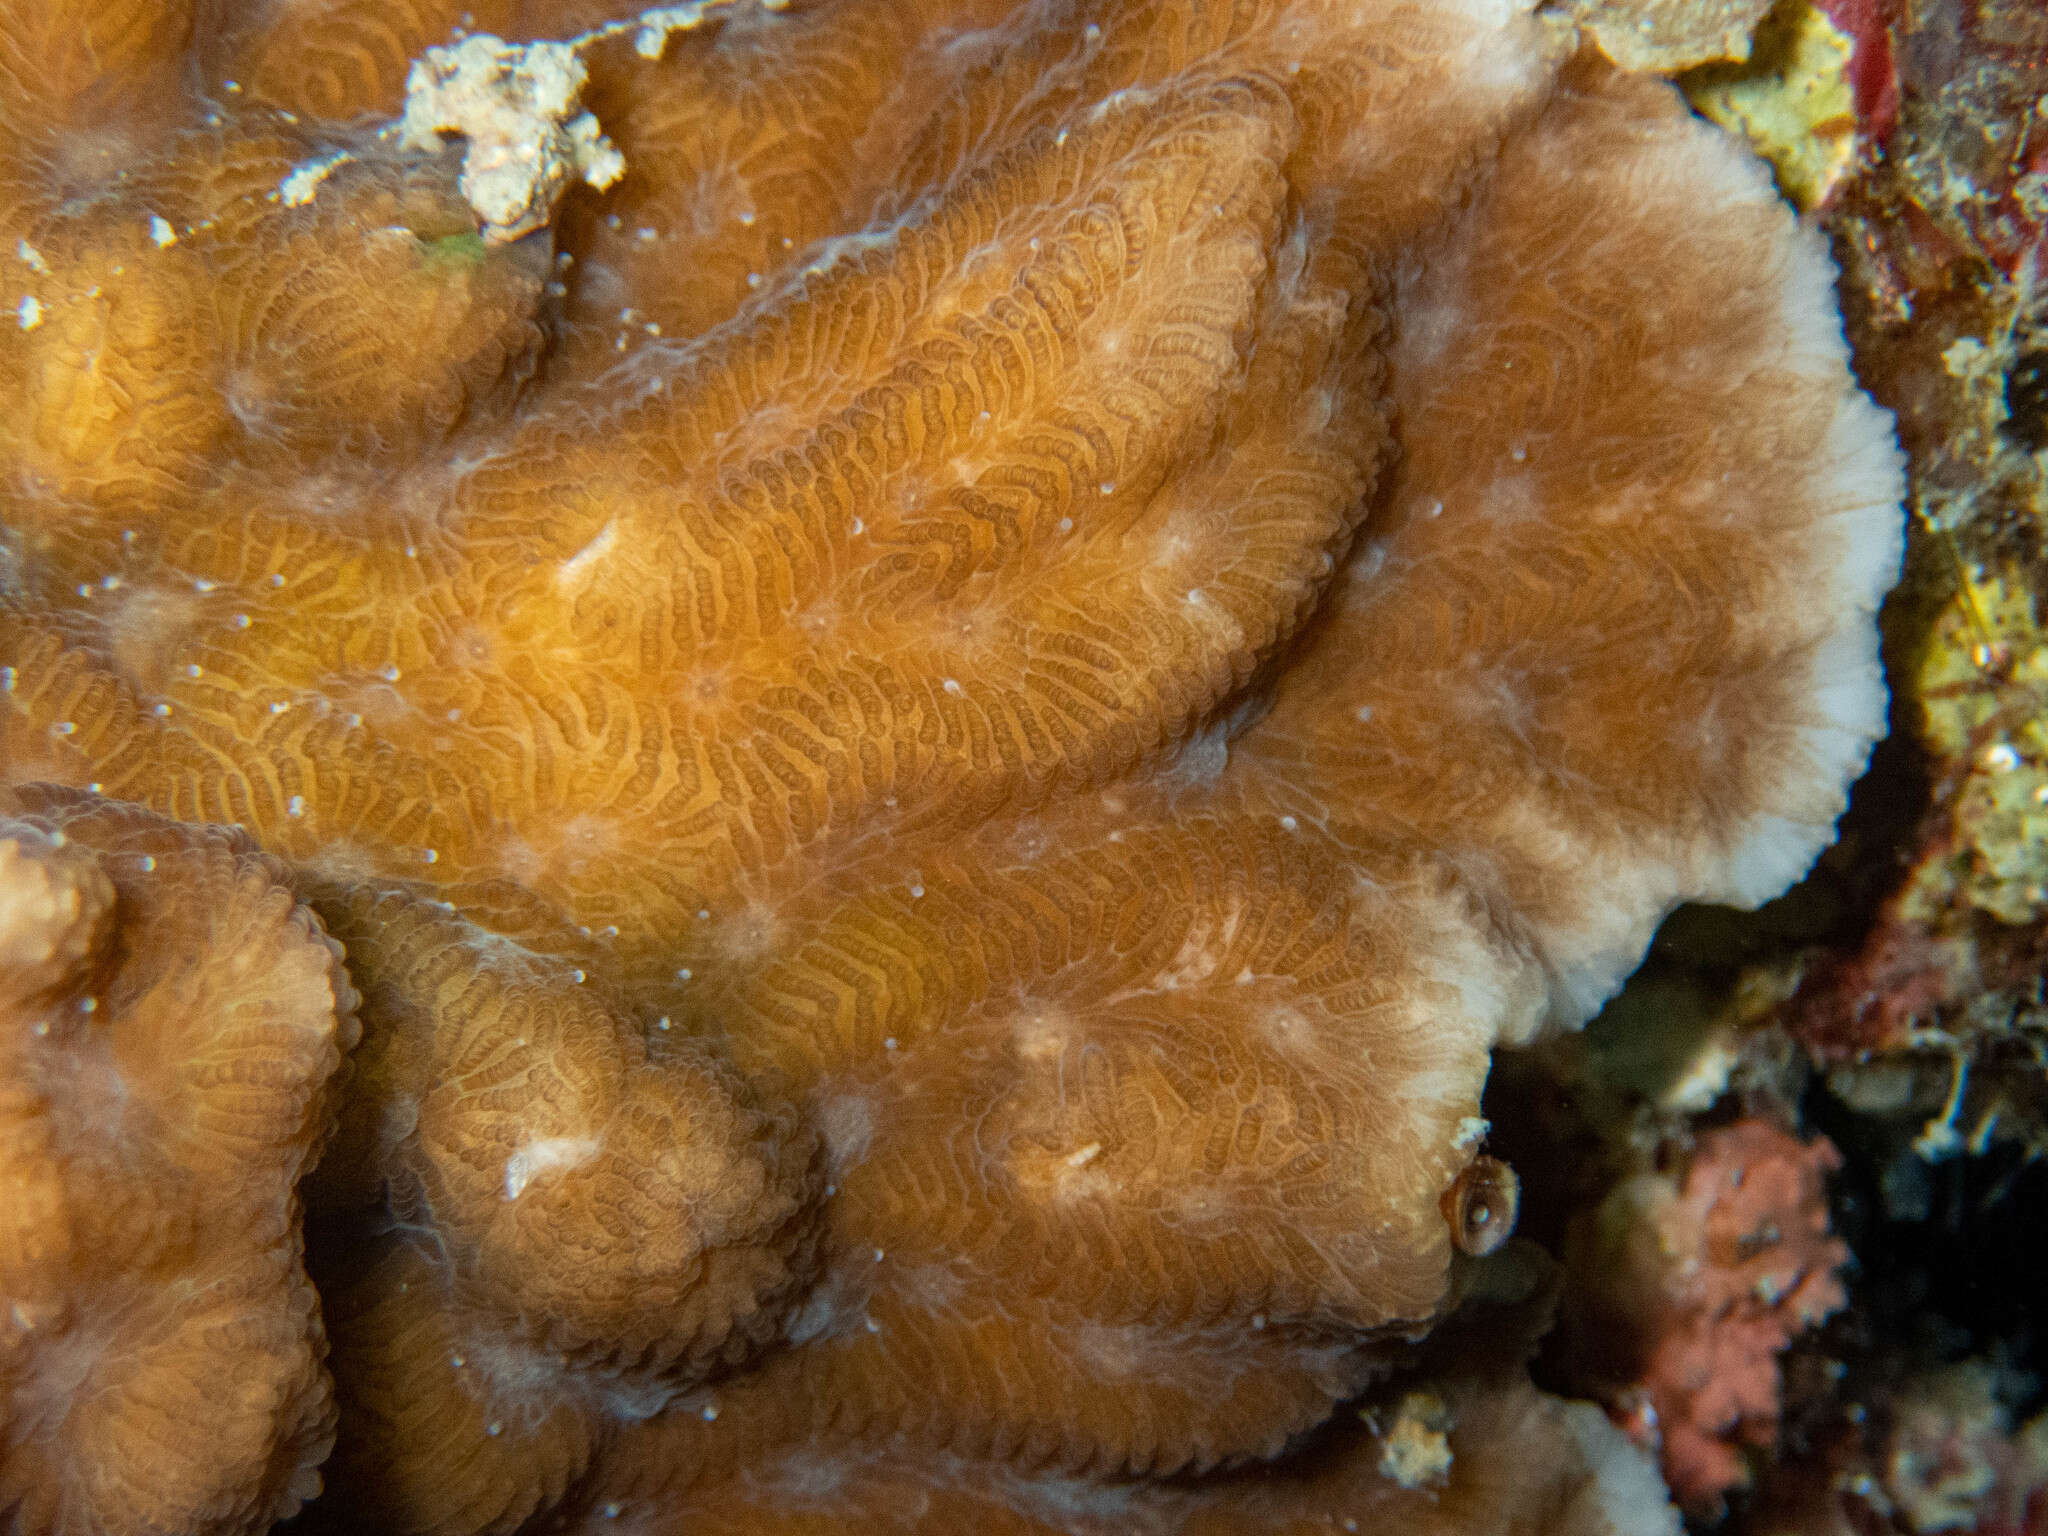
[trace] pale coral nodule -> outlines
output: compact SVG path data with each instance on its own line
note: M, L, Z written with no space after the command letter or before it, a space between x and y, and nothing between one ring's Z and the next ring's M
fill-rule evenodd
M1596 1009L1677 901L1768 898L1821 849L1884 715L1873 615L1899 559L1899 467L1888 424L1850 379L1824 251L1741 149L1516 0L803 0L642 18L605 0L0 0L0 304L23 318L0 332L0 768L24 815L0 947L11 988L0 1090L26 1185L6 1262L102 1337L186 1287L186 1269L260 1260L270 1332L214 1333L163 1365L180 1393L228 1360L277 1384L218 1447L128 1431L79 1354L0 1354L0 1504L27 1530L252 1530L307 1493L325 1438L320 1317L340 1415L319 1512L396 1531L864 1528L881 1505L1003 1530L1294 1530L1354 1496L1364 1519L1426 1529L1435 1489L1392 1503L1364 1441L1317 1488L1231 1476L1322 1424L1439 1319L1513 1223L1516 1182L1474 1132L1490 1051ZM1536 1509L1557 1536L1669 1523L1641 1462L1580 1412L1501 1380L1444 1401L1571 1440L1525 1484L1444 1429L1446 1508ZM36 1036L38 1000L132 965L176 964L212 1012L110 1014ZM160 1080L236 1090L215 1142L118 1094L102 1056L150 1032ZM490 102L415 101L418 133L393 133L411 70L461 22ZM324 1124L353 983L362 1019L329 1152L304 1186L319 1317L298 1267L293 1185ZM203 1150L249 1213L230 1244L177 1180ZM238 989L312 985L330 991L239 1035ZM61 1249L80 1214L143 1226L151 1243ZM268 913L240 942L228 942L229 897Z

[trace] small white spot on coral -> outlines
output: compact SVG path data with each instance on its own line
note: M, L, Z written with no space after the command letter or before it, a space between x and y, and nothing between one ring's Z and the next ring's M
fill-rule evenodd
M39 299L32 294L22 299L17 308L17 316L19 327L24 331L33 330L42 323L45 311L44 307Z
M153 215L150 220L149 229L151 240L160 249L167 248L177 243L178 237L170 223L159 215Z
M572 1169L586 1162L600 1150L600 1139L587 1137L552 1137L530 1142L513 1153L505 1165L505 1200L516 1200L534 1179L552 1171Z
M579 585L594 566L612 551L617 541L616 522L607 522L601 530L580 549L563 563L556 573L555 584L559 591Z
M39 251L25 239L18 239L16 249L17 258L25 264L33 271L40 274L46 274L48 270L47 263Z

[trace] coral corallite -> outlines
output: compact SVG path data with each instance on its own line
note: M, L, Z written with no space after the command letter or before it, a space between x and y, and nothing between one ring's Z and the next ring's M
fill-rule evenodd
M1884 713L1872 614L1898 560L1898 467L1887 423L1850 380L1824 252L1742 150L1518 0L802 0L650 11L593 0L0 0L0 781L13 785L0 965L13 967L0 1050L0 1280L57 1298L0 1324L0 1511L24 1532L257 1530L311 1490L343 1529L859 1529L1206 1530L1459 1529L1360 1460L1291 1486L1223 1474L1287 1450L1436 1322L1513 1221L1514 1177L1481 1153L1488 1053L1597 1008L1674 902L1772 896L1822 847ZM208 1266L262 1259L268 1328L209 1334L162 1381L275 1379L265 1434L171 1412L141 1442L91 1388L77 1342ZM1545 1532L1617 1530L1640 1467L1601 1425L1511 1382L1446 1392L1467 1421L1569 1447L1515 1473L1452 1432L1451 1511L1494 1489ZM158 1070L296 1086L295 1116L249 1107L196 1193L185 1131L151 1111L130 1038ZM402 115L409 62L458 26L547 49L460 52L560 121ZM135 1000L24 1037L86 971L176 965L192 975L189 1028ZM56 1222L138 1223L119 1173L186 1248L54 1250ZM558 204L478 218L485 173L530 150ZM76 896L62 960L7 948L38 883ZM239 1032L221 1009L290 975L301 1034ZM162 1462L161 1506L96 1502L135 1456ZM293 1186L332 1108L334 1138L302 1189L318 1318L299 1270ZM133 1155L81 1134L125 1091ZM316 1361L323 1326L339 1417L331 1458ZM247 1208L232 1256L205 1224Z

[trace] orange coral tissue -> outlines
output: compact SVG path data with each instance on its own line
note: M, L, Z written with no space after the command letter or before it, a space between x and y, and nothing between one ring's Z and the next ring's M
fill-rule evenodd
M0 1509L28 1530L250 1530L309 1494L326 1441L323 1325L338 1412L323 1508L354 1527L468 1535L526 1525L834 1529L871 1499L1034 1529L1319 1529L1331 1509L1421 1529L1432 1494L1387 1493L1368 1450L1313 1493L1178 1481L1281 1455L1432 1326L1514 1221L1515 1176L1481 1153L1488 1053L1596 1009L1677 901L1766 899L1823 846L1884 713L1872 614L1897 562L1899 472L1888 424L1850 380L1825 253L1739 148L1518 0L735 0L645 10L601 0L0 0L0 771L22 820L6 855L0 1279L35 1326L0 1334ZM1528 1420L1580 1447L1543 1469L1555 1530L1616 1529L1632 1453L1520 1387L1470 1408L1473 1423ZM143 1429L58 1326L137 1343L132 1413L176 1411L210 1347L271 1372L209 1448ZM293 1188L333 1109L334 1141L303 1190L318 1316L299 1266ZM231 1268L251 1322L207 1333L208 1277ZM1445 1508L1506 1474L1479 1458Z

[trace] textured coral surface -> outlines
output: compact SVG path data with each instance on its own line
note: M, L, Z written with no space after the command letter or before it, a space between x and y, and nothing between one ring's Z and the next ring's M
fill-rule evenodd
M239 834L171 823L133 808L62 794L38 810L0 792L0 1296L0 1500L15 1530L264 1530L315 1492L336 1424L317 1300L302 1267L296 1182L333 1124L331 1081L357 1030L339 948L282 885L278 866Z
M363 1021L332 1148L306 1188L340 1421L320 1512L346 1527L464 1533L536 1523L821 1530L920 1520L1095 1530L1124 1498L1168 1528L1329 1529L1341 1517L1416 1529L1355 1431L1328 1471L1148 1486L1280 1455L1455 1304L1513 1218L1514 1179L1479 1153L1489 1051L1592 1013L1678 900L1762 901L1806 868L1883 720L1871 615L1898 556L1890 428L1849 380L1825 256L1755 163L1659 84L1620 75L1520 4L1326 0L800 0L588 39L573 144L622 156L534 229L478 219L464 141L395 134L410 60L456 27L562 40L611 14L603 4L0 2L0 355L0 771L243 833L345 946ZM1502 1528L1642 1531L1670 1518L1629 1451L1578 1411L1501 1382L1453 1401L1571 1443L1524 1485L1475 1452L1443 1497ZM136 1443L10 1409L0 1496L54 1444L97 1468ZM201 1497L121 1529L222 1529ZM226 1188L290 1189L300 1144Z

